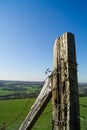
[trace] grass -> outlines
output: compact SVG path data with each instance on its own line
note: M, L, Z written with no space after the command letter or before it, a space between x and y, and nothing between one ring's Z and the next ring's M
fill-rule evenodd
M86 105L87 106L87 97L80 98L80 104L82 104L80 105L80 115L82 118L81 117L80 124L81 124L81 130L87 130L87 107L83 107L81 105ZM83 120L83 119L85 119ZM86 120L84 121L84 120ZM86 121L86 122L85 122Z
M15 94L15 92L14 91L4 90L0 89L0 96L8 95L11 94Z
M28 86L23 87L27 89L25 90L20 90L22 89L16 90L17 89L13 90L15 89L11 90L10 89L6 90L2 88L4 87L0 87L0 96L3 96L12 94L16 94L20 93L18 94L23 93L35 93L39 91L41 89L39 87L29 86Z
M6 125L9 127L6 127L6 130L17 130L20 124L25 117L29 110L35 99L24 99L20 100L8 100L0 101L0 127L1 129L2 125L6 123ZM23 109L25 106L26 105L26 108L24 112L23 112ZM15 118L18 117L18 120ZM22 112L24 113L22 114L21 115ZM27 105L25 104L27 103ZM20 115L22 116L19 116Z
M6 127L6 130L18 130L19 127L21 123L24 119L28 112L31 106L35 100L36 99L19 99L21 100L17 99L19 100L8 100L0 101L0 127L1 129L2 125L6 123L7 126L8 124L8 127ZM34 126L32 130L51 130L52 120L51 106L51 102L49 102L49 103L45 109L43 113L38 120ZM87 108L85 107L81 107L80 105L80 116L81 116L86 120L87 120ZM86 105L87 103L87 97L82 97L84 98L80 98L80 104ZM87 123L83 123L85 122L81 120L81 130L87 130ZM23 111L25 106L26 106L25 111ZM84 118L85 116L86 118ZM19 115L21 116L18 116ZM19 118L16 118L17 117Z

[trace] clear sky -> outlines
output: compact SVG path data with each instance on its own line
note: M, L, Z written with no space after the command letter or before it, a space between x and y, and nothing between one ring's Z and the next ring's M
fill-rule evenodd
M77 54L78 72L78 78L79 82L87 82L87 1L85 0L0 0L0 80L23 80L34 81L32 80L39 81L43 80L48 76L46 75L45 74L45 70L49 67L52 71L53 57L53 47L55 39L60 36L64 33L67 32L71 32L75 35L76 47Z

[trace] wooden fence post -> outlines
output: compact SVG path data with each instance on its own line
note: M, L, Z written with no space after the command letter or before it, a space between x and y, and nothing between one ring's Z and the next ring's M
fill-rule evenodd
M53 107L52 118L52 130L80 130L80 122L78 118L77 118L79 115L79 102L78 89L77 72L76 54L75 45L74 35L71 33L64 33L61 37L57 38L54 45L54 56L53 71L52 96L52 103Z

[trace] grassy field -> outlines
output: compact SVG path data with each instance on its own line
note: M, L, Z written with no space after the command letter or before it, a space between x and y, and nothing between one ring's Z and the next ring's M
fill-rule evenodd
M31 93L35 93L39 91L40 91L41 87L41 83L36 82L35 84L35 82L31 82L17 81L1 81L0 79L0 96L3 96L13 94L28 93L26 94Z
M0 101L0 129L1 127L6 125L6 130L18 130L19 127L22 121L28 112L31 106L35 100L36 99L23 99L19 100L20 99L16 100L6 100ZM47 106L43 113L36 123L33 129L31 130L51 130L52 124L51 125L52 120L52 116L51 111L52 110L51 105L51 101ZM86 122L83 120L87 120L87 107L84 107L80 106L80 116L82 117L81 120L81 130L87 130L87 122ZM80 104L85 105L87 104L87 97L82 97L84 98L80 98Z
M30 86L26 86L25 89L27 90L20 90L22 89L16 90L9 90L11 89L6 90L2 88L0 88L0 96L11 95L9 94L14 94L27 93L35 93L39 91L41 89L38 87Z
M17 130L20 124L24 118L26 114L29 110L35 99L24 99L20 100L6 100L0 101L0 129L3 125L4 123L7 127L6 128L6 130ZM24 110L25 107L25 112Z
M87 106L86 108L87 104L87 97L82 97L84 98L80 98L80 111L81 121L80 119L81 126L81 130L87 130ZM83 106L82 107L82 105L83 105Z

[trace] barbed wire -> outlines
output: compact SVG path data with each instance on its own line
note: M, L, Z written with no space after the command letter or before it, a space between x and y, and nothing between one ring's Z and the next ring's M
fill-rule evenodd
M86 119L87 117L87 116L79 116L82 118Z
M78 104L82 107L87 108L87 105L82 104Z
M30 98L26 103L21 113L12 121L7 125L6 126L5 128L11 125L16 122L21 115L22 115L25 110L27 106L30 101ZM86 123L87 123L87 121L86 120L81 117L83 116L79 116L78 118ZM53 111L51 110L43 113L45 115ZM78 104L82 107L83 107L87 108L87 106L86 105ZM61 104L55 104L58 105L63 105ZM64 104L65 107L67 104ZM44 98L46 96L45 94ZM61 111L61 110L62 109L58 110ZM86 118L85 116L84 118ZM45 126L45 128L46 128L46 127Z
M29 102L30 104L31 99L29 98L26 103L22 111L17 115L15 119L13 119L10 123L6 124L5 122L4 128L5 126L4 130L5 129L10 126L14 124L22 115L25 111L27 106L28 106ZM3 126L2 125L2 127L3 127ZM2 128L1 127L1 129L2 129Z
M25 111L27 106L30 101L30 98L26 103L22 111L21 110L21 114L20 112L15 119L5 126L7 127L11 125L16 122L19 118L24 112ZM62 82L61 83L59 87L62 87L64 84L64 82L70 79L73 80L73 78L69 77L68 77ZM63 99L67 96L71 94L68 92L69 87L68 89L67 87L66 93L63 95ZM59 106L63 105L64 106L70 105L71 104L66 104L64 103L60 104L57 103L53 105ZM81 116L76 117L78 118L86 123L87 123L86 119L85 121ZM46 93L43 97L43 98L38 100L38 101L41 100L40 101L46 97L46 96L50 94L48 93ZM56 72L55 74L59 73L57 68L57 71L54 71L49 77L53 76L54 72ZM50 111L44 112L43 115L47 114L53 111L51 109ZM86 108L87 108L87 106L85 105L79 104L79 106ZM60 68L63 69L66 67L62 68L61 67L60 65L59 68L60 71ZM57 87L51 90L54 91L56 88L57 90ZM59 110L60 111L62 111L61 107ZM78 94L74 93L72 94L76 95ZM70 68L72 67L71 65ZM74 63L73 62L73 64L74 64ZM76 63L75 64L76 66ZM49 85L49 87L50 87L50 86ZM47 125L47 127L48 127L48 126ZM42 128L42 127L41 126L41 128ZM46 128L46 127L45 126L45 128Z
M33 129L38 129L38 128L41 128L41 130L44 130L45 129L46 130L46 128L49 128L49 127L52 128L52 124L50 124L48 123L49 125L46 125L46 126L37 125L37 126L33 127ZM47 130L49 130L47 129Z
M87 124L87 120L86 120L80 116L78 116L76 117L82 121Z

